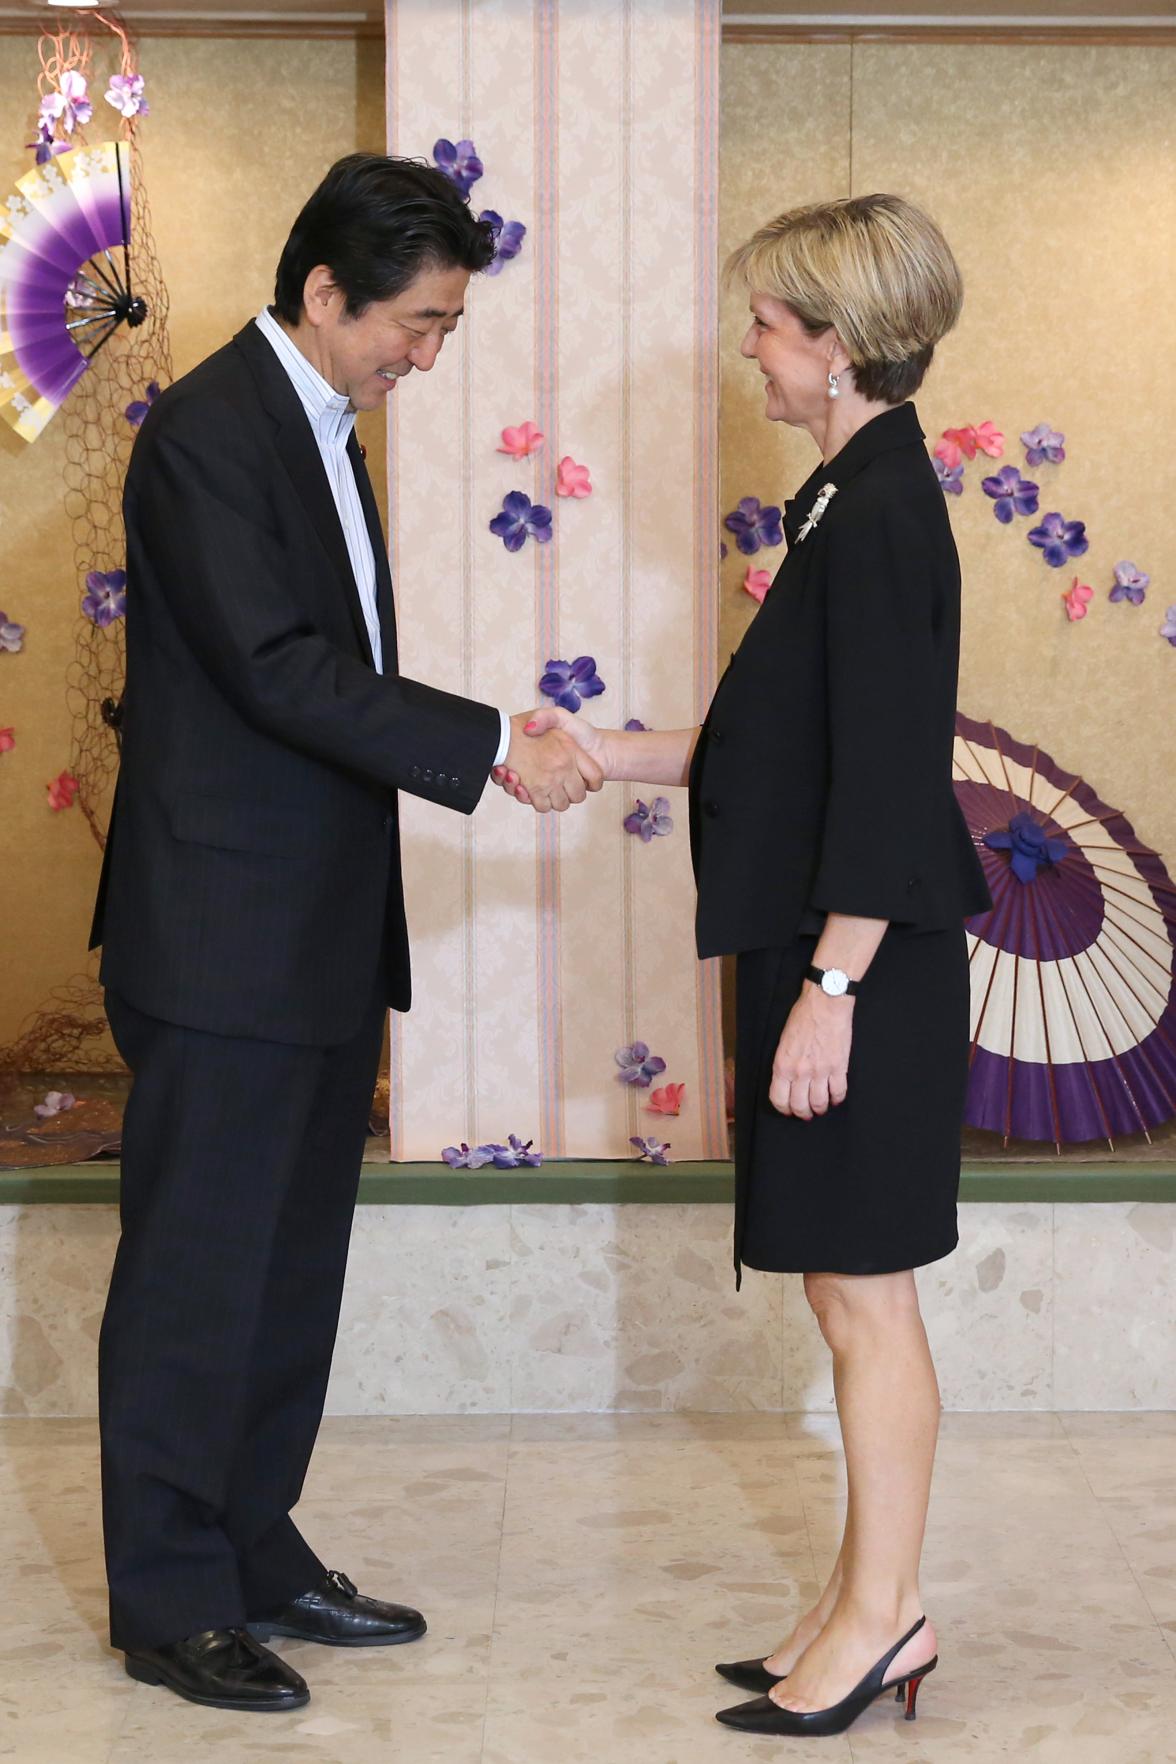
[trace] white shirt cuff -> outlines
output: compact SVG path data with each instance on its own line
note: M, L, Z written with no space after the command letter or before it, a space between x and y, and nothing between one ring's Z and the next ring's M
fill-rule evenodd
M504 763L509 749L512 731L509 715L500 709L499 712L501 727L499 746L492 766L496 767Z

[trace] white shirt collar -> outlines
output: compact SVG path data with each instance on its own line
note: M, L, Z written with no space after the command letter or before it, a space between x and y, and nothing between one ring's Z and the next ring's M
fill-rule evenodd
M354 426L356 414L346 394L337 392L305 356L267 306L255 318L258 328L270 343L293 384L320 445L339 451L344 449Z

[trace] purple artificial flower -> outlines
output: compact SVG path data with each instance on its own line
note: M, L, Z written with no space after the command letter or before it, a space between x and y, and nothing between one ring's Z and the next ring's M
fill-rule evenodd
M533 1141L521 1142L516 1135L512 1134L508 1136L508 1144L488 1143L477 1148L478 1154L488 1154L495 1167L502 1169L512 1169L523 1165L537 1168L542 1162L542 1153L532 1152Z
M26 144L28 148L35 151L35 164L40 165L47 163L52 157L70 151L70 143L66 141L56 141L53 136L52 129L48 123L41 122L38 131L38 138L35 142Z
M1039 486L1023 478L1016 466L1006 465L996 474L982 479L982 487L986 495L994 499L994 515L1003 524L1010 524L1015 514L1029 515L1038 511Z
M1115 585L1109 592L1109 597L1112 602L1128 600L1134 605L1140 605L1145 598L1150 579L1149 573L1140 570L1132 561L1122 560L1114 566Z
M77 1100L73 1094L49 1091L43 1101L34 1106L33 1113L44 1120L73 1109Z
M473 142L469 140L462 140L455 144L443 137L434 143L433 157L438 169L455 184L463 196L467 196L474 183L482 177L484 169Z
M1031 467L1036 467L1044 461L1051 463L1061 463L1065 458L1064 435L1051 429L1048 424L1042 423L1030 431L1022 432L1020 438L1026 449L1026 463Z
M1045 515L1040 525L1030 530L1027 537L1030 544L1041 549L1046 563L1053 568L1063 567L1068 558L1081 556L1090 548L1082 521L1066 521L1060 513L1052 512Z
M625 732L648 732L648 726L644 724L641 720L634 718L630 718L624 725Z
M638 835L644 843L649 843L656 836L667 836L673 832L673 821L669 813L670 807L668 799L658 796L648 806L638 798L635 808L623 821L624 828L628 833Z
M527 230L523 223L516 221L504 221L502 216L493 210L484 210L478 219L489 224L494 238L495 256L484 272L488 275L499 275L504 264L518 255Z
M143 76L137 73L126 75L120 73L111 76L104 97L105 101L119 112L126 119L149 114L149 106L143 95L145 82Z
M616 1064L621 1068L618 1077L620 1082L640 1088L648 1088L654 1078L666 1070L666 1062L658 1056L651 1055L648 1046L637 1040L631 1045L618 1049L614 1056Z
M573 713L578 712L583 700L601 695L607 688L596 672L595 658L588 656L580 656L570 663L557 659L549 659L544 673L538 683L539 690L546 697L553 699L557 705Z
M983 842L988 848L1011 851L1011 868L1019 883L1029 883L1036 880L1038 869L1043 866L1053 867L1068 855L1070 847L1067 841L1048 838L1044 828L1026 811L1022 811L1011 819L1007 828L992 831L984 835Z
M552 539L552 514L550 509L542 505L534 504L523 492L511 492L504 496L502 510L489 524L490 531L502 539L508 552L517 552L523 547L529 535L538 543L546 543Z
M92 116L92 104L87 94L87 81L78 70L70 69L62 75L59 89L42 98L39 107L39 126L51 128L59 121L66 134L71 134L75 126L88 124Z
M1167 609L1164 622L1159 629L1159 635L1176 648L1176 603Z
M151 405L160 394L159 382L153 381L146 386L144 399L132 401L125 409L124 414L133 428L138 428L144 419Z
M753 555L762 547L779 546L783 541L781 509L773 504L762 508L758 498L746 497L741 499L736 510L724 517L724 526L734 534L738 550L746 555Z
M114 570L109 572L91 571L86 576L86 592L82 601L82 611L97 626L104 629L110 626L115 620L124 616L126 611L126 571Z
M477 1169L492 1161L488 1148L482 1147L472 1149L463 1141L460 1148L452 1146L445 1148L441 1154L442 1160L453 1169Z
M0 611L0 653L18 653L22 648L27 628L8 619L6 613Z
M720 540L719 551L720 561L725 561L729 554L729 548L725 541Z
M648 1157L653 1164L665 1167L670 1161L666 1155L670 1148L670 1142L661 1142L656 1139L633 1136L629 1142L637 1151L639 1161Z
M951 467L937 454L932 456L940 487L945 493L958 495L962 494L964 469L963 462Z

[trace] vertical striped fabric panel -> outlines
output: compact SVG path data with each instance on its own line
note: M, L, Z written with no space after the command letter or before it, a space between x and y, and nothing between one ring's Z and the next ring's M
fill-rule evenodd
M716 323L719 0L390 0L387 17L388 151L428 158L438 137L473 139L486 168L470 200L528 226L523 252L496 277L475 280L461 327L429 376L411 376L389 400L389 500L403 672L514 710L532 708L547 659L592 654L608 690L580 713L603 726L683 727L700 721L715 683L718 567ZM446 1143L531 1136L548 1157L628 1157L633 1133L670 1139L675 1161L726 1155L718 964L696 962L685 792L670 791L675 833L644 845L621 828L637 791L612 784L578 811L536 819L492 789L469 821L410 798L403 801L405 880L415 971L413 1013L392 1023L392 1156L433 1160ZM668 1062L664 1080L687 1085L682 1116L668 1121L648 1111L648 1094L618 1083L615 1049L638 1038ZM555 540L509 555L488 525L511 489L554 509ZM529 420L545 433L543 450L523 462L498 452L501 429ZM581 500L555 497L556 464L566 454L592 469L593 495Z

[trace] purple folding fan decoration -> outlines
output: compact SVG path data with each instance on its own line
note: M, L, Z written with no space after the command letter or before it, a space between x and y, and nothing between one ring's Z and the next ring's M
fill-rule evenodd
M85 372L93 356L121 323L137 326L147 317L146 303L132 291L130 272L130 154L125 142L106 142L90 147L79 146L23 174L0 219L0 370L15 388L0 406L0 412L23 439L33 441Z

